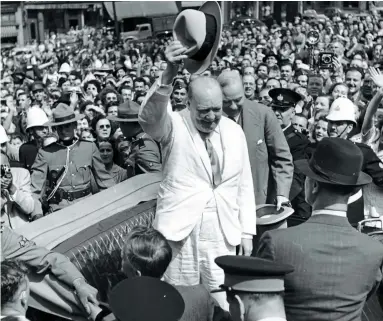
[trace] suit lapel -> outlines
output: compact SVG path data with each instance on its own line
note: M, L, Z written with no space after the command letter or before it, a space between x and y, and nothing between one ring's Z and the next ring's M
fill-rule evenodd
M212 168L209 156L208 155L205 145L198 131L195 127L190 117L190 111L186 110L180 113L185 124L188 130L194 144L193 144L197 153L201 160L208 174L211 181L212 181Z

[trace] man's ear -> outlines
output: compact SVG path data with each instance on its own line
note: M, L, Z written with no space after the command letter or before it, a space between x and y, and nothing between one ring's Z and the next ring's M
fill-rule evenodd
M241 321L244 321L245 319L245 306L243 302L240 297L236 294L233 299L237 305L239 309L240 315L240 317Z
M317 194L319 190L319 185L317 181L315 180L311 180L313 181L312 185L313 184L312 192L313 194Z
M20 294L20 300L23 307L23 308L27 309L28 307L28 297L26 291L22 291Z

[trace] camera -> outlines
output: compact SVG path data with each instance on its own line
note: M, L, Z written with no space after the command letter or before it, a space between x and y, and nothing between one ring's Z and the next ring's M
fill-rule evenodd
M320 52L318 58L318 65L319 69L333 69L333 65L335 54L331 52Z
M10 167L7 165L0 165L1 175L1 177L9 176L8 175L11 171Z

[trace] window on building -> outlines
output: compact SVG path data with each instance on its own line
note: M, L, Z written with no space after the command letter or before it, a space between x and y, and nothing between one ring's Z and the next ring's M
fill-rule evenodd
M358 9L359 5L359 2L357 1L343 1L343 8L346 9Z

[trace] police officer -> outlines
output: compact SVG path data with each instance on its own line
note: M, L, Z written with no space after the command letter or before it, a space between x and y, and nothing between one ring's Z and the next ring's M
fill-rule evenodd
M353 129L357 124L355 117L355 109L356 107L352 101L347 98L340 97L333 102L330 108L329 113L326 117L329 123L328 126L328 131L329 137L338 137L344 139L348 139ZM383 187L383 163L377 156L370 147L362 143L354 143L359 147L363 154L363 162L362 171L371 176L374 183L379 187ZM347 214L350 224L356 227L358 222L364 219L364 206L362 190L358 189L356 193L351 196L349 200L349 204Z
M129 100L119 105L118 109L117 116L108 116L107 119L118 122L124 137L118 148L125 157L123 161L128 172L128 177L130 177L144 173L159 172L162 170L160 147L150 136L143 131L138 121L138 114L140 106L134 102Z
M45 211L56 211L72 204L92 193L91 186L91 180L93 175L93 177L99 189L107 189L115 184L113 178L110 173L106 171L98 150L95 144L91 142L79 140L75 139L75 132L77 125L77 120L82 119L85 115L76 115L71 107L63 103L59 103L53 112L53 122L46 123L46 126L52 126L56 128L59 139L58 141L40 149L32 166L31 181L31 186L32 192L37 199L42 200L45 207Z
M307 137L295 130L292 124L292 120L295 114L295 106L301 99L299 94L289 89L281 88L276 88L269 91L269 95L272 99L271 106L282 128L291 152L294 161L307 158L306 149L310 143ZM303 222L309 217L311 212L310 207L305 201L304 186L304 180L305 178L303 174L294 169L293 181L291 186L289 198L293 207L295 212L288 220L288 226L297 225L293 222Z
M285 275L294 271L294 267L287 264L283 264L260 258L255 257L235 256L220 256L215 259L216 264L225 271L225 283L219 287L221 288L211 292L218 292L225 291L230 308L231 316L233 321L286 321L286 317L283 298L284 286L284 279Z

